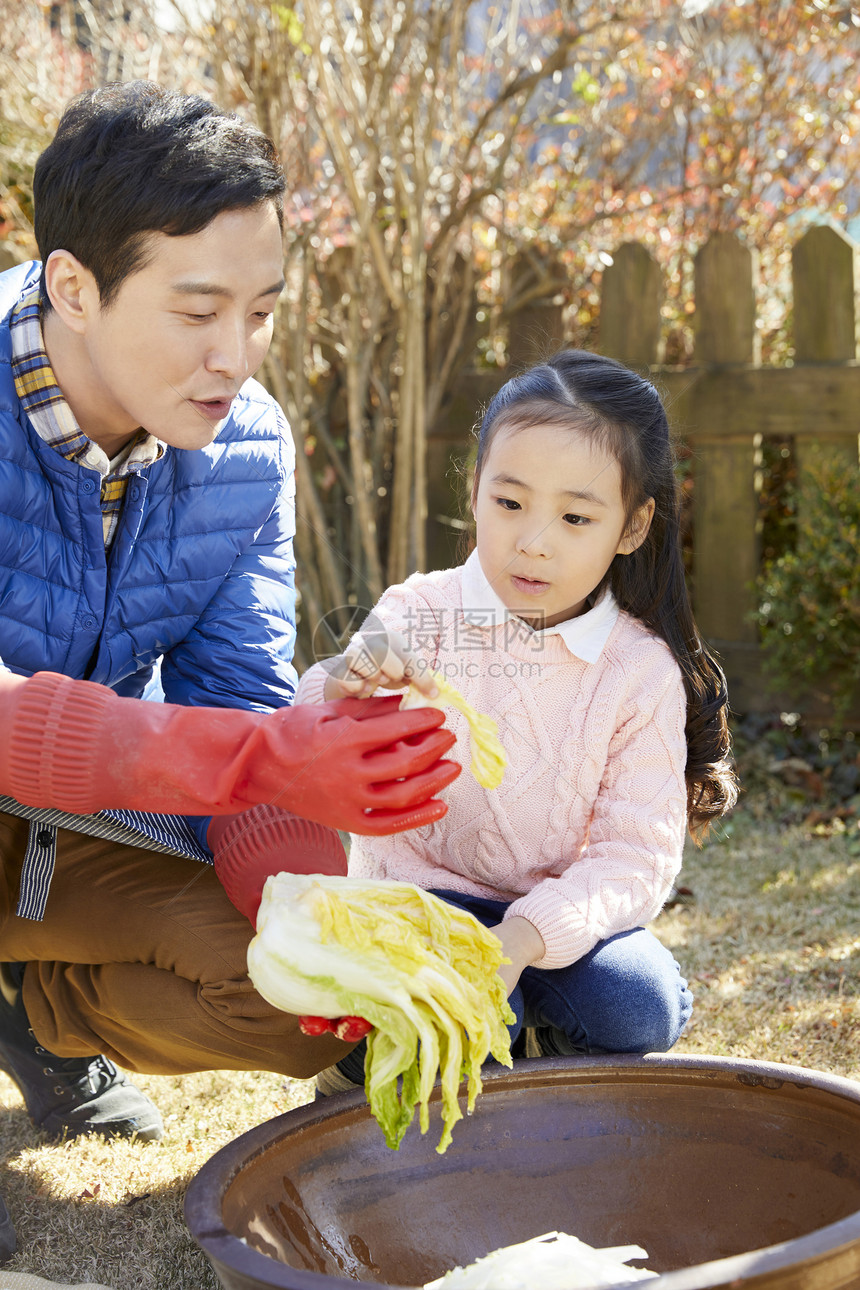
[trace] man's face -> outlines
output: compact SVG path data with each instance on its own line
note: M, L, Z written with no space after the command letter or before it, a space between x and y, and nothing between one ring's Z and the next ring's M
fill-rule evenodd
M240 386L259 369L271 342L274 305L283 286L282 245L276 210L270 201L253 208L223 212L199 233L176 237L154 232L148 242L146 266L128 276L109 307L90 308L82 336L88 363L85 432L112 456L140 426L173 447L195 450L212 442Z

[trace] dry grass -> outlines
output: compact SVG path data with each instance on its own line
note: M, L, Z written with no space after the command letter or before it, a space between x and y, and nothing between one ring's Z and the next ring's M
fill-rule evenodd
M136 1082L159 1104L168 1130L162 1143L107 1142L92 1137L60 1145L46 1144L28 1121L16 1088L0 1074L0 1189L15 1220L20 1250L7 1269L25 1271L63 1282L96 1281L117 1290L216 1290L218 1283L182 1221L183 1193L192 1176L214 1152L233 1138L267 1118L312 1100L313 1082L288 1080L269 1073L210 1072L182 1077L136 1077Z
M722 835L699 852L690 851L682 880L695 900L663 912L654 928L681 961L696 996L694 1020L676 1050L750 1057L799 1064L860 1079L860 848L856 831L779 823L773 812L755 801L737 813ZM216 1149L254 1124L311 1099L313 1085L273 1076L216 1072L182 1078L150 1078L138 1080L160 1105L170 1132L163 1143L138 1145L87 1140L62 1146L45 1145L29 1125L14 1087L0 1076L0 1187L17 1221L22 1251L10 1267L65 1281L99 1281L118 1290L216 1290L215 1280L182 1222L182 1196L189 1178Z
M114 1286L208 1286L216 1283L205 1275L188 1238L180 1226L178 1207L183 1175L175 1155L148 1148L107 1147L95 1143L63 1149L40 1146L15 1116L10 1155L3 1183L8 1205L15 1217L21 1252L10 1268L32 1271L63 1282L96 1281Z
M799 825L781 828L758 821L747 811L740 811L732 822L731 836L687 855L682 881L694 892L695 902L663 911L654 928L682 964L695 996L694 1017L675 1051L746 1057L796 1064L860 1079L860 848L849 833L816 834Z

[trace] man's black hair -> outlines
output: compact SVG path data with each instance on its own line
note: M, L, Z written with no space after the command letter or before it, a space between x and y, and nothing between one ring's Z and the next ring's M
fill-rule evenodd
M52 142L39 158L34 171L35 234L43 264L54 250L63 249L74 255L94 276L103 307L111 304L124 280L147 263L147 236L155 231L176 237L199 232L223 211L247 209L271 200L282 223L285 182L273 143L264 133L201 97L172 93L151 82L139 81L104 87L77 97L66 108ZM43 268L42 295L48 308Z

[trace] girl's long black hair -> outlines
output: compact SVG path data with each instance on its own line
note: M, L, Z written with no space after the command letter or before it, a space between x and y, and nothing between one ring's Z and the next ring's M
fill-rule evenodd
M729 811L736 801L739 786L731 763L727 692L724 673L703 642L694 621L684 573L680 527L680 496L674 469L675 464L666 414L655 386L614 359L570 348L508 381L489 404L480 427L473 496L492 437L500 429L522 429L536 425L556 425L590 435L619 462L622 479L622 496L628 519L652 497L656 509L646 538L632 554L616 555L605 577L621 609L636 617L667 643L681 670L687 697L686 739L687 747L686 776L689 826L694 836L702 836L711 821Z

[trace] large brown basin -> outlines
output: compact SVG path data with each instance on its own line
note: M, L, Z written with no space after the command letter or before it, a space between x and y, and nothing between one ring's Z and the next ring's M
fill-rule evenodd
M662 1275L647 1283L654 1290L700 1290L727 1287L833 1290L860 1286L860 1084L798 1067L710 1057L555 1058L519 1063L513 1072L488 1073L474 1116L457 1124L447 1154L437 1156L438 1117L424 1139L413 1125L398 1153L389 1150L359 1091L306 1106L258 1126L217 1153L194 1178L186 1198L186 1220L226 1290L344 1290L357 1282L412 1288L498 1248L558 1229L596 1246L638 1243L649 1252L648 1266Z

